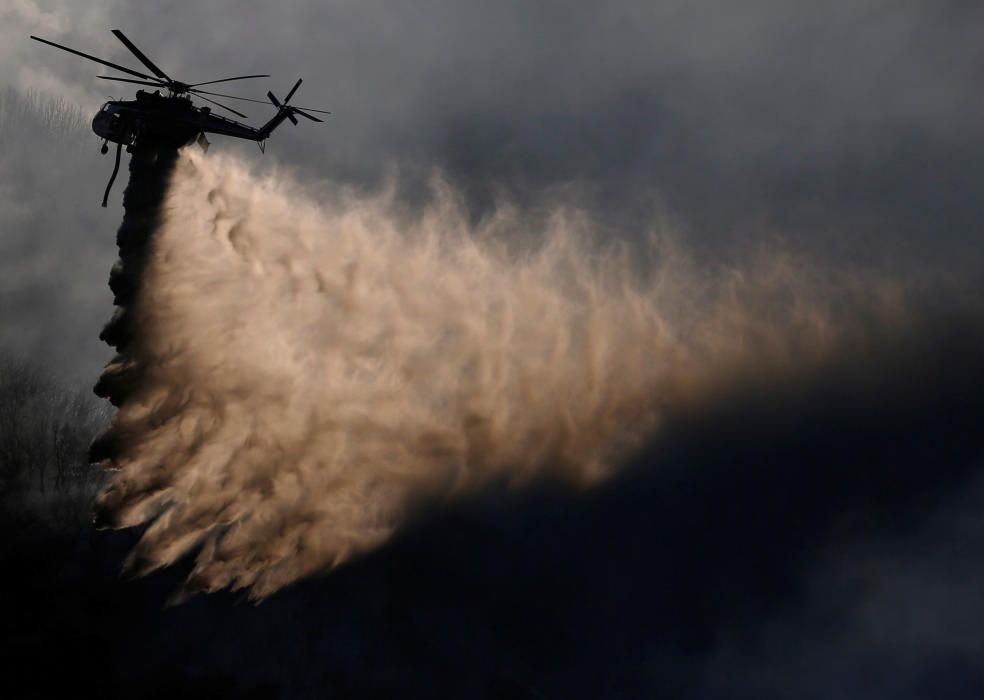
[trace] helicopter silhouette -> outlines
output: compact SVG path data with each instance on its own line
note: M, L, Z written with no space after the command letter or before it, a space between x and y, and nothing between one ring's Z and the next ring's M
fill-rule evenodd
M307 112L331 113L327 111L297 107L287 104L303 81L299 78L282 102L270 91L266 92L269 100L277 109L275 115L261 127L254 127L213 113L210 107L193 105L191 95L204 100L243 118L248 116L205 95L263 104L268 104L264 101L202 90L200 86L240 80L270 77L266 74L246 75L188 84L171 78L142 52L117 28L113 33L153 75L131 69L33 35L30 38L109 67L140 79L106 76L97 76L101 79L154 87L153 93L138 89L135 100L116 100L105 102L92 120L92 130L104 140L100 151L107 154L109 141L117 144L115 165L101 205L106 208L109 193L119 169L121 150L125 145L128 153L144 144L159 144L177 148L196 142L206 151L209 144L204 134L211 133L255 141L264 152L265 141L283 121L288 120L297 125L296 114L318 123L323 121Z

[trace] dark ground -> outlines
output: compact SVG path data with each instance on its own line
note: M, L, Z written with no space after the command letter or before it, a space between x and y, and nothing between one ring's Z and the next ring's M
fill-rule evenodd
M518 493L494 489L417 520L385 548L319 579L296 585L257 607L233 593L201 596L177 608L164 608L189 566L130 582L118 578L119 565L138 534L51 526L25 513L4 514L1 656L8 662L6 697L70 697L499 698L978 698L984 696L984 558L983 554L984 460L984 326L974 314L877 337L806 375L752 379L671 418L657 437L616 479L594 492L578 495L542 485Z

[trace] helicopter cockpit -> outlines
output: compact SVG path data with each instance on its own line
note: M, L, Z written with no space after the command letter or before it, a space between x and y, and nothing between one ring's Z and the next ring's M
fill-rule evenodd
M102 106L93 119L92 128L97 135L106 140L125 145L132 145L135 135L123 109L120 105L113 102L107 102Z

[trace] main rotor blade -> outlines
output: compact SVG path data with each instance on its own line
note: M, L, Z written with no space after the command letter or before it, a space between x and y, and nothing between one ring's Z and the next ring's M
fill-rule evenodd
M223 108L243 118L248 118L248 116L227 106L203 96L199 95L200 99L204 100L211 103Z
M270 102L250 98L246 98L208 91L199 90L192 87L189 92L197 94L204 94L223 97L226 98L257 103L266 105Z
M101 64L129 74L137 77L154 80L154 77L124 67L96 57L44 39L31 34L30 38L45 44L47 44Z
M234 77L191 84L190 87L195 87L197 86L245 79L257 78L272 77L267 74L257 74L255 75L247 75Z
M302 82L302 78L299 78L284 100L284 104L287 104Z
M172 79L157 66L146 56L118 29L114 29L112 32L139 60L157 76L170 82Z
M230 99L245 101L261 104L269 104L269 102L255 99L236 96L208 91L204 91L196 89L192 89L188 91L190 92L198 94L204 94L222 97ZM305 107L295 108L293 109L302 110L309 112L314 112L326 114L332 114L332 111L321 110ZM279 106L278 102L275 106Z
M123 78L107 76L96 76L99 78L114 81L125 82L156 87L168 87L164 81L158 82L141 81L127 78Z
M323 123L323 120L315 117L297 108L294 108L294 113L304 117L310 120Z

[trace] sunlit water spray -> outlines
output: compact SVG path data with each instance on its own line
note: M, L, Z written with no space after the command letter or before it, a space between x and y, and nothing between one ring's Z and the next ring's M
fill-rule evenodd
M626 250L593 244L587 218L561 209L540 218L505 209L473 226L448 187L436 183L432 203L421 215L403 212L389 191L372 196L338 193L324 201L296 196L285 179L257 178L235 159L186 153L180 157L135 303L134 336L125 356L138 377L111 427L118 446L110 466L119 469L97 506L118 527L153 521L129 562L137 573L162 567L197 548L190 589L247 588L256 599L377 545L391 536L412 503L438 501L497 480L520 484L545 475L588 486L605 477L658 426L663 412L705 390L720 374L749 360L779 362L821 352L830 339L829 321L808 299L803 278L774 260L753 276L733 274L704 281L670 245L651 246L649 264L640 266Z

